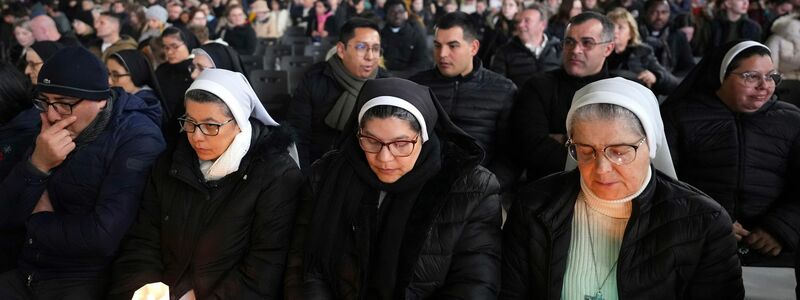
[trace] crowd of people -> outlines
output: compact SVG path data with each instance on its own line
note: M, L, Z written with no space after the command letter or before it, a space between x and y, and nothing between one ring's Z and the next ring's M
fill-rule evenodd
M545 0L346 0L183 0L105 1L3 1L0 27L0 299L134 299L155 282L168 286L171 299L744 299L743 266L790 268L800 272L800 98L800 0ZM292 87L285 113L276 114L256 92L246 60L266 55L264 49L289 38L322 48L323 53Z

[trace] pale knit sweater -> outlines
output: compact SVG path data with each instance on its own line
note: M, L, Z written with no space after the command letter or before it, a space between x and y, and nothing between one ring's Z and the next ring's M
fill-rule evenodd
M618 200L604 200L594 195L581 178L581 190L578 195L574 209L567 266L562 288L562 299L573 300L584 300L586 295L594 297L601 285L602 300L609 300L618 299L617 283L616 276L617 271L616 264L625 229L632 210L632 200L643 192L651 178L651 172L649 169L640 189L636 193Z

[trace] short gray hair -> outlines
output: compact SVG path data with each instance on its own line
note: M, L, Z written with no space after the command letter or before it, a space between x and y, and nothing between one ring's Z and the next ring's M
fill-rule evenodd
M642 136L646 136L646 133L642 124L638 117L633 112L626 108L618 105L606 103L596 103L583 106L575 110L569 123L568 129L570 133L574 133L572 129L575 123L583 121L601 121L624 120L626 125L624 125Z

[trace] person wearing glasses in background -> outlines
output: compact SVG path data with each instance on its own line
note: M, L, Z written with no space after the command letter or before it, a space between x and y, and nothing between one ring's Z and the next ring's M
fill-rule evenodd
M120 87L128 93L135 95L143 100L147 106L153 106L153 111L158 111L158 118L164 121L163 116L169 114L163 111L164 107L162 103L162 98L161 91L149 62L140 51L133 49L119 51L111 54L105 60L109 78L109 85L113 87ZM160 122L159 125L164 124Z
M158 125L158 113L140 99L119 88L109 88L106 68L96 55L81 47L69 47L59 51L44 64L39 72L37 88L38 96L32 101L41 112L41 128L30 156L16 165L0 186L0 226L4 230L22 230L26 233L16 269L0 274L0 299L105 299L107 279L106 274L124 235L135 219L150 167L166 146Z
M734 41L714 50L701 60L684 81L662 106L662 113L677 172L681 179L703 191L723 206L735 221L732 230L739 242L743 265L792 267L800 236L800 128L800 108L779 100L774 94L781 77L771 59L770 50L762 44L751 41Z
M303 170L331 149L349 117L355 102L356 97L367 79L386 77L385 71L379 67L382 51L378 25L371 20L356 17L347 21L341 30L341 35L336 46L336 54L326 61L318 63L310 67L294 91L287 115L287 121L297 130L301 166Z
M572 18L568 24L563 44L561 68L533 75L520 89L511 118L512 139L518 143L514 157L516 164L527 170L526 177L528 182L562 170L567 156L564 144L567 140L565 122L575 91L592 82L610 77L605 62L614 49L614 24L604 15L594 12L584 12Z
M164 153L156 163L144 194L143 203L137 219L125 239L113 268L109 299L130 299L136 290L147 284L161 282L167 285L172 299L279 299L281 294L284 270L298 201L297 197L304 180L296 160L296 149L287 130L272 119L253 91L243 74L221 69L209 69L202 72L186 92L185 101L186 113L177 120L184 134L173 150Z
M175 120L184 113L183 100L184 94L192 82L191 73L189 69L192 64L191 51L200 45L196 38L192 33L185 29L177 27L169 27L163 31L161 38L163 46L163 51L166 57L166 61L157 67L155 74L159 85L162 89L162 100L165 106L167 114L165 118L167 121L164 128L165 137L170 145L177 137L179 128L175 124Z
M429 88L400 78L367 80L363 86L339 144L315 164L310 171L308 194L301 205L289 259L286 283L286 299L495 299L500 283L500 237L501 214L498 182L491 172L480 166L483 151L478 142L454 124Z
M501 299L584 299L588 300L637 299L744 299L744 290L735 239L731 231L732 222L725 209L704 193L687 184L677 180L656 99L651 91L638 83L622 78L610 78L591 83L576 92L565 122L568 139L566 147L570 159L565 170L529 184L520 189L504 227Z

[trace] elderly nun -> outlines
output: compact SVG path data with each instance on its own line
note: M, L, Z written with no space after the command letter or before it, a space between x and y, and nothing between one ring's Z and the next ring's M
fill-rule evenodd
M133 292L146 284L160 282L166 284L172 297L187 297L201 299L275 299L281 292L284 267L294 220L297 194L303 180L296 159L296 151L286 130L271 118L242 74L220 69L211 69L204 72L192 83L185 96L186 113L178 120L185 137L164 154L156 165L145 193L139 216L125 240L113 268L110 298L130 299Z
M692 187L677 180L670 158L656 99L652 92L640 84L620 78L595 81L576 92L566 122L568 135L567 148L573 162L567 171L549 176L522 188L510 210L504 229L502 299L741 299L744 295L740 266L736 253L736 241L730 229L731 221L727 213L709 197Z

